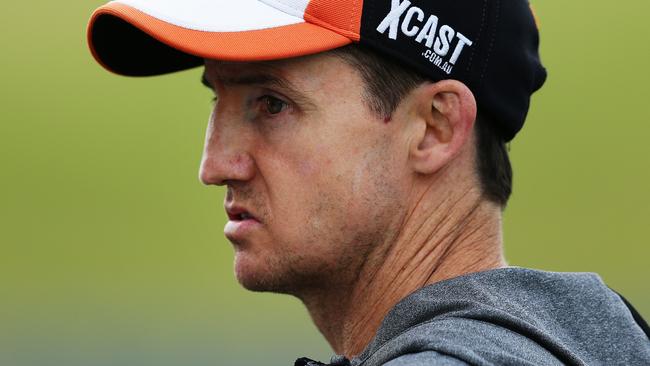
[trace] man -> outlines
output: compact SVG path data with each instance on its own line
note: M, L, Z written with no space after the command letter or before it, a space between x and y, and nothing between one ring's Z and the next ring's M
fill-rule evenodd
M330 362L337 365L650 364L650 346L641 317L595 275L551 273L507 266L502 251L501 215L511 191L511 174L506 145L523 126L531 94L542 86L547 75L538 57L538 32L527 0L372 1L296 0L181 1L122 0L97 9L90 22L89 42L95 58L110 70L123 75L154 75L204 65L203 83L215 92L215 104L207 131L199 179L205 184L227 186L225 205L229 218L224 233L234 246L236 279L247 289L291 294L302 300L320 330L337 354ZM321 364L307 359L298 359L297 365Z

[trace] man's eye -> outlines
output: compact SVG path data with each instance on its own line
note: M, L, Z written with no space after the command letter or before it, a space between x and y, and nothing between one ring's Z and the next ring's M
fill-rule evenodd
M265 108L266 112L271 115L275 115L280 113L287 108L288 104L281 100L272 96L267 95L262 97L263 108Z

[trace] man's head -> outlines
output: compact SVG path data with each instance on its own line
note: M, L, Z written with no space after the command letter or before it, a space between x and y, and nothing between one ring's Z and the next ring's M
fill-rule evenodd
M236 275L246 288L299 294L317 287L337 286L330 281L352 281L372 252L389 245L424 192L432 187L447 198L471 190L480 190L480 172L475 158L477 154L474 126L476 107L474 96L464 84L450 80L434 83L413 74L392 98L373 90L380 77L369 63L373 56L352 48L284 61L256 63L228 63L206 60L204 80L216 93L217 99L208 130L200 177L205 184L227 185L226 205L232 219L226 226L226 234L236 247ZM399 73L395 65L375 58L376 65ZM247 220L241 214L253 216L254 220Z
M477 199L503 208L509 195L511 173L504 145L522 128L531 93L541 86L546 75L537 55L537 32L526 0L518 0L501 7L500 1L488 1L478 4L470 0L435 2L399 0L348 2L329 0L291 0L226 2L122 0L98 9L90 23L89 38L94 56L109 69L127 75L153 75L205 64L204 81L218 95L208 129L200 176L203 183L227 186L226 206L231 220L224 231L236 248L236 269L239 280L248 288L302 294L320 287L344 286L346 281L353 281L363 267L387 253L414 211L422 205L434 205L478 192Z

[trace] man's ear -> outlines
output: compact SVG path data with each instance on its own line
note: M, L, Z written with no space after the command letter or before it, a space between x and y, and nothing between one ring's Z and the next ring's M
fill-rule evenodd
M415 117L411 122L416 124L410 140L409 153L409 159L414 170L422 174L431 174L438 171L453 159L470 139L477 112L476 100L473 94L465 84L455 80L446 80L435 83L427 84L419 87L413 95L414 99Z

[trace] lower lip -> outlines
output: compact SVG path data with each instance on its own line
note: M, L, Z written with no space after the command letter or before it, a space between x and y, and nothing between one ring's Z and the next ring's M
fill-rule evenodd
M257 220L251 219L244 220L231 220L227 222L224 229L224 233L227 238L236 240L241 239L253 230L261 225Z

